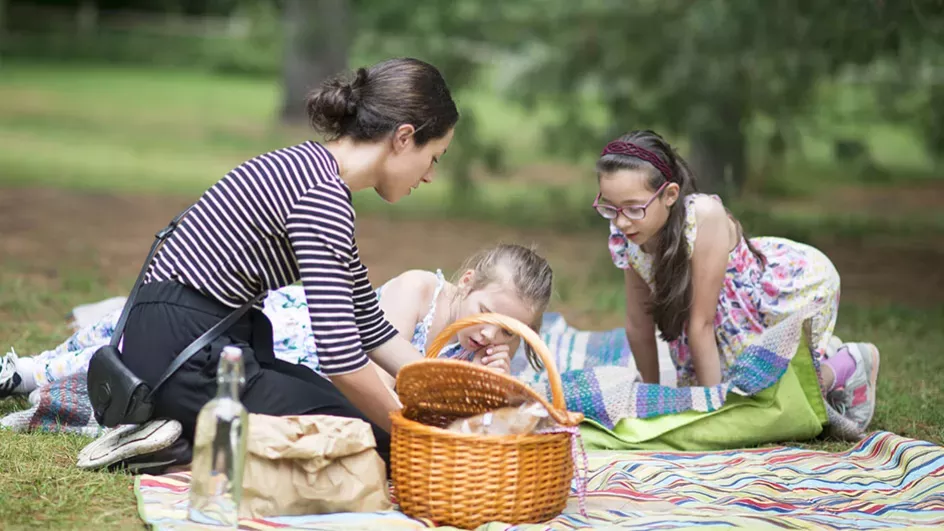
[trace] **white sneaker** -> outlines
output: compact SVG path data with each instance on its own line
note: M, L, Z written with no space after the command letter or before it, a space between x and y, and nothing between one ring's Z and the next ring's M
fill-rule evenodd
M171 446L180 436L182 432L182 426L178 421L166 419L150 421L140 425L122 425L105 433L97 439L82 449L78 455L77 466L84 469L94 469L106 467L133 457L153 453Z
M877 382L880 360L879 350L872 344L868 343L853 343L845 345L856 364L856 368L844 386L828 394L827 398L831 403L842 415L855 423L858 428L864 432L868 430L875 411Z
M22 381L22 377L17 373L17 365L18 357L13 349L0 360L0 399L11 396Z

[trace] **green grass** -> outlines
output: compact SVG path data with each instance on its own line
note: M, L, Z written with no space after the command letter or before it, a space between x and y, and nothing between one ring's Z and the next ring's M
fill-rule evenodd
M0 528L7 529L130 529L141 526L132 489L133 478L127 474L88 472L75 467L76 457L80 449L92 440L81 436L37 433L27 434L0 431ZM55 270L37 271L39 264L20 264L4 261L0 281L0 344L5 349L14 345L21 354L34 354L57 345L71 334L65 316L74 306L109 296L108 284L100 272L82 271L64 264ZM0 416L27 407L25 399L11 400L0 400Z
M84 188L96 190L115 189L197 194L238 163L256 154L300 139L300 135L271 128L279 95L276 83L221 77L203 73L180 71L155 72L128 68L104 68L34 67L7 63L0 67L0 142L6 147L0 154L0 180L10 184L35 184Z
M131 529L143 527L136 510L132 476L120 473L102 473L83 471L74 466L75 456L90 440L80 436L44 434L25 434L2 432L0 436L0 458L4 464L0 471L0 527L8 529ZM4 409L12 402L3 402Z

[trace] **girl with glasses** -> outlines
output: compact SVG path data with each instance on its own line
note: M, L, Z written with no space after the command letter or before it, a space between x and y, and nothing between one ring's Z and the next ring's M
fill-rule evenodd
M633 131L606 145L596 165L600 192L592 205L610 224L609 248L615 265L625 271L627 309L626 334L644 383L659 383L655 329L670 344L670 352L678 374L679 385L712 386L727 381L734 359L766 329L794 313L813 310L811 349L821 363L821 383L831 404L864 431L874 412L879 353L872 344L846 344L827 357L827 347L833 335L839 301L840 282L837 270L822 252L807 245L777 237L746 238L738 221L729 213L717 196L698 194L694 175L686 163L662 137L651 131Z

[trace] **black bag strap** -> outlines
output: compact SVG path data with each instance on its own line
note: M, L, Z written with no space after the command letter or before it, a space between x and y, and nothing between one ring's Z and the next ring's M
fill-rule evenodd
M234 325L256 303L264 298L265 292L253 298L229 314L186 347L174 360L148 395L148 401L158 389L163 384L188 360ZM117 349L124 332L124 328L132 306L152 261L158 250L178 226L181 220L193 207L192 205L180 213L164 228L155 234L155 240L124 306L115 327L110 344Z
M165 371L158 382L151 390L148 396L149 401L160 386L166 382L173 374L193 356L212 342L234 325L254 304L262 299L264 294L261 294L256 297L248 301L238 308L229 314L222 320L206 331L189 345L177 356L169 367Z
M156 234L155 240L145 261L135 283L132 288L117 322L112 337L110 344L113 347L117 348L123 335L124 328L131 308L153 258L156 254L160 247L177 227L180 221L190 210L192 205L180 213L171 221L169 225Z

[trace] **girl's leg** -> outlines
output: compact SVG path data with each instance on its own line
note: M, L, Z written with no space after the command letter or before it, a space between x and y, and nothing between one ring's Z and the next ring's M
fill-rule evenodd
M0 399L15 394L28 394L37 388L86 370L90 359L96 350L110 342L122 308L116 308L94 324L84 326L55 348L30 357L21 357L12 351L0 360ZM276 326L277 356L287 361L307 366L312 369L317 368L317 358L312 352L305 340L310 334L310 326L307 326L308 312L300 286L288 286L272 292L265 302L265 312Z
M95 324L83 327L55 348L31 357L19 357L12 351L0 360L0 398L15 394L27 394L37 388L86 370L91 357L97 349L109 343L121 310L119 309L107 315Z

